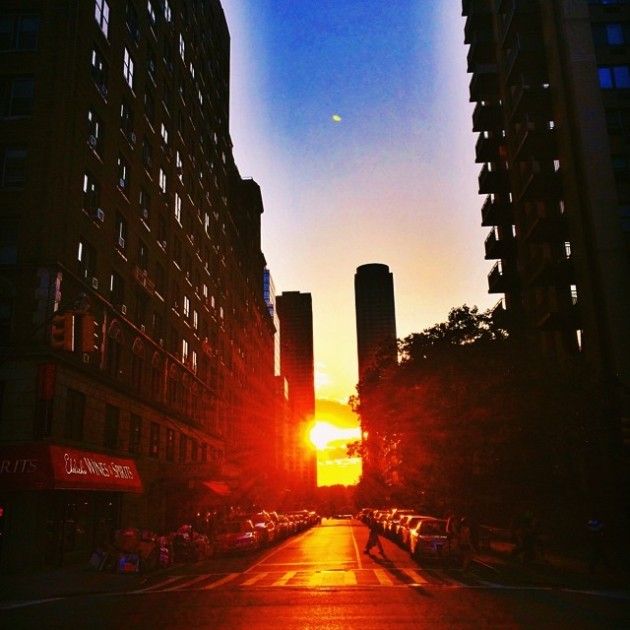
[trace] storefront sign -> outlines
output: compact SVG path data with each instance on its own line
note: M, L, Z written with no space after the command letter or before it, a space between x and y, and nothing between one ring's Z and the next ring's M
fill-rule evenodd
M0 490L51 489L67 489L131 492L142 493L142 484L134 460L85 451L70 447L40 443L8 446L0 449Z

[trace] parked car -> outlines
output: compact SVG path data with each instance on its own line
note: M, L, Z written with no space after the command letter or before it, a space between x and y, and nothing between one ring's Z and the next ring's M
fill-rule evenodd
M440 556L447 544L446 520L434 518L424 518L419 521L415 528L410 530L409 536L410 538L409 551L412 557L418 558L428 556Z
M265 511L263 511L247 516L252 522L256 530L259 534L260 540L262 545L267 545L271 544L275 541L277 533L276 525L270 515Z
M237 520L227 521L218 525L215 535L215 543L216 551L220 553L225 553L241 551L254 551L260 547L260 538L251 520Z
M384 531L385 535L392 539L396 539L396 534L397 528L403 516L407 515L411 515L415 513L415 510L409 509L395 509L390 516L386 521L384 525Z

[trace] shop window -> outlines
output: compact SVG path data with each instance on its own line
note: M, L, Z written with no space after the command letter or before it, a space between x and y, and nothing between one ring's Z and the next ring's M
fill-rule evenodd
M84 393L68 388L66 395L66 404L63 433L64 438L75 440L79 441L83 439L83 434L85 407L86 398Z
M141 450L141 444L142 422L141 418L136 414L131 414L130 419L129 444L128 449L130 453L139 454Z
M175 433L173 429L167 429L166 434L166 458L169 462L174 460L175 446Z
M153 458L159 458L160 450L160 425L152 421L150 429L149 456Z
M109 14L110 10L109 5L105 0L95 0L95 14L94 12L95 19L101 31L106 38L108 38L109 18Z
M106 405L106 409L103 445L107 448L114 449L118 449L119 423L119 408L111 405Z

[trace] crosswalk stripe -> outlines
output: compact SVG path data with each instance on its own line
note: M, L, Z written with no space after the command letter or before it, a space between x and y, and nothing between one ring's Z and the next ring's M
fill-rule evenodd
M272 586L282 586L286 585L288 581L296 575L297 571L288 571L280 578L274 582L273 582Z
M412 579L413 583L418 584L425 584L429 583L427 579L419 572L412 569L404 568L399 569Z
M203 590L210 590L222 585L232 580L242 574L238 573L232 573L204 587L203 586Z
M357 584L357 579L356 575L353 571L349 570L351 571L346 571L344 575L344 585L350 586L354 585L355 587Z
M248 586L252 585L266 577L268 574L269 576L268 572L262 572L256 574L242 583L241 586Z
M386 571L382 569L374 569L374 573L378 580L381 585L389 586L393 586L393 581Z

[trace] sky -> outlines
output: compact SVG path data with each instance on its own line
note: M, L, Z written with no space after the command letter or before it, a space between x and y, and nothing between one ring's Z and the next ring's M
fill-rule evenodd
M263 250L278 292L296 290L312 293L317 397L345 403L355 391L357 368L353 280L357 266L372 262L386 263L393 273L398 337L404 337L445 319L451 307L465 303L487 309L498 300L487 293L488 262L483 257L484 230L480 226L481 197L477 194L477 176L468 89L461 3L454 0L222 0L231 36L231 131L236 162L243 177L253 177L261 186L265 209L262 219Z

